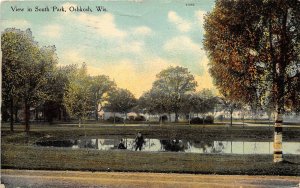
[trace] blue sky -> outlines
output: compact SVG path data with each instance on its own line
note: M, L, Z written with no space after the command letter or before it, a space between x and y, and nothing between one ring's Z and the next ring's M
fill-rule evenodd
M88 65L88 70L91 75L105 74L114 79L119 87L126 88L132 91L136 96L140 96L143 92L151 88L151 84L155 79L155 75L167 67L177 65L187 67L195 77L198 82L198 90L205 88L213 89L212 80L207 71L208 60L202 45L203 35L203 16L214 7L214 0L174 1L162 1L138 0L136 1L33 1L7 1L1 3L1 31L8 27L14 27L24 30L30 27L36 40L42 45L56 45L60 65L77 64L84 62ZM93 12L71 12L69 7L85 7L89 6ZM64 7L67 12L52 12L52 6ZM50 12L34 12L36 6L43 8L48 7ZM25 8L25 12L13 12L11 7ZM107 10L104 12L97 12L95 6L102 6ZM33 12L28 12L26 8L32 8ZM186 3L194 4L188 7Z

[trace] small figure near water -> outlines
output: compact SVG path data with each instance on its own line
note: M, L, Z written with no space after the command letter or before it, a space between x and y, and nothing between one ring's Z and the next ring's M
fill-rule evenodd
M127 149L124 144L124 140L122 139L121 138L119 145L118 144L118 149Z
M140 152L144 143L145 142L143 137L141 133L139 131L136 138L135 137L135 142L136 146L135 150L136 152L138 148Z

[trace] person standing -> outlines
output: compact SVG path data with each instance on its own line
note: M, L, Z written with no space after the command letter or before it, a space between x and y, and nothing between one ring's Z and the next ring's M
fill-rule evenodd
M145 142L143 137L141 133L139 131L135 139L136 146L135 150L136 152L138 148L139 150L140 152L144 143Z

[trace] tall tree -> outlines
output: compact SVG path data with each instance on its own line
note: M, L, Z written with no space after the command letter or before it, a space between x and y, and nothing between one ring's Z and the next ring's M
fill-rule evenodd
M64 104L67 110L71 117L76 118L78 119L79 125L80 126L82 122L83 121L87 119L88 115L88 114L94 110L94 106L92 98L92 94L93 95L91 91L92 82L89 75L87 73L87 68L85 64L83 64L80 68L75 70L74 72L70 74L70 81L69 86L66 92L65 92L63 100L64 100Z
M24 105L25 117L25 132L30 130L29 122L30 118L30 107L35 107L39 101L44 100L47 96L44 87L48 76L57 62L57 58L54 46L44 47L40 48L38 44L34 39L30 30L22 31L21 30L12 28L13 29L7 29L2 33L1 38L2 45L1 49L3 54L2 59L3 64L2 69L4 78L2 82L4 99L6 99L10 101L11 130L13 130L13 108L17 101L22 101Z
M142 111L146 112L150 114L159 115L161 117L161 114L170 112L169 105L170 107L170 105L166 96L161 90L158 90L154 88L152 88L141 96L138 101L139 108L143 110ZM162 118L159 118L159 122L160 120L161 122Z
M165 100L164 101L168 107L167 107L170 111L175 113L175 122L178 122L178 115L183 97L186 94L195 90L197 83L194 79L194 76L189 72L187 68L177 66L175 67L170 67L162 71L157 75L157 79L153 84L153 89L156 90L161 91L164 95Z
M300 2L296 0L285 1L285 0L223 0L217 0L213 11L206 16L204 25L205 33L204 46L208 53L210 60L210 71L220 92L225 96L232 100L249 104L253 101L259 101L270 96L274 102L276 114L275 121L274 146L274 162L279 162L283 161L282 150L282 130L283 114L288 100L293 107L298 103L300 79L299 65L300 55Z
M131 110L137 103L137 101L135 97L130 91L126 89L121 89L119 88L109 93L108 103L106 104L106 108L115 113L118 112L126 114L124 115L126 116L130 109Z
M6 29L1 35L2 65L2 104L6 104L9 106L10 116L10 128L13 132L13 126L14 120L13 116L14 112L14 107L18 100L20 100L20 96L22 87L23 71L24 71L23 67L26 62L29 54L28 50L23 49L30 49L33 44L33 39L28 30L27 31L23 31L16 29Z
M66 110L64 104L64 96L65 92L67 92L69 88L72 76L77 69L77 65L66 65L68 66L63 66L55 67L54 71L48 76L46 86L45 84L45 89L47 92L48 98L40 105L43 109L44 113L44 117L51 123L54 117L58 118L58 120L62 120L63 117L66 118Z
M97 75L99 76L95 76L91 77L92 85L91 84L92 99L94 104L95 118L97 121L98 119L98 112L102 110L100 109L99 108L99 104L103 103L106 99L106 97L109 91L114 90L114 89L116 86L115 82L109 79L109 77L104 75Z
M207 89L204 89L196 93L196 96L194 96L194 100L197 105L193 108L194 112L199 113L201 114L203 119L203 123L204 123L205 117L206 114L210 112L213 113L217 104L217 99L213 94L211 90Z

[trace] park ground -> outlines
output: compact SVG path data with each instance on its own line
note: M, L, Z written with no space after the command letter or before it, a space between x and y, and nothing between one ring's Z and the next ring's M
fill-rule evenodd
M93 138L97 137L108 138L115 136L133 137L139 130L143 133L145 137L158 138L197 139L207 140L266 141L272 141L273 137L273 128L268 126L252 126L237 124L231 127L225 124L205 125L185 125L181 124L163 125L126 125L88 124L79 126L75 124L61 124L49 125L43 124L32 125L29 134L24 133L24 127L21 125L16 125L14 134L9 131L9 125L3 124L1 132L1 168L4 169L3 173L4 177L9 177L10 180L18 178L11 175L15 172L19 174L19 170L47 170L52 172L57 171L62 173L65 171L71 171L75 173L79 171L115 173L122 172L139 174L158 173L194 174L227 175L247 175L258 176L267 175L268 177L275 176L283 176L287 178L290 176L298 180L300 173L300 155L284 155L285 161L282 163L272 163L272 154L263 154L259 155L253 154L242 155L236 154L203 154L175 152L143 152L112 150L107 151L84 149L76 149L45 147L35 147L34 142L44 140L61 140L68 139ZM300 142L300 128L298 125L294 126L284 126L284 133L283 141ZM136 178L132 178L133 185Z
M2 170L2 183L5 183L7 188L24 187L38 188L43 187L43 188L62 187L78 187L82 188L87 187L104 187L108 188L131 187L145 187L182 188L187 187L191 188L206 187L216 187L220 188L239 187L252 187L269 188L273 187L288 188L297 188L299 185L299 177L291 176L280 177L278 176L262 176L228 175L207 175L185 174L150 173L117 172L91 172L69 171L48 171L34 170L36 171L28 170Z

